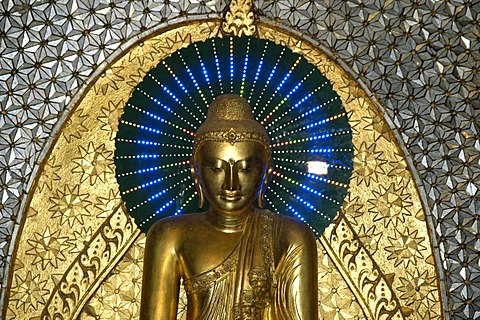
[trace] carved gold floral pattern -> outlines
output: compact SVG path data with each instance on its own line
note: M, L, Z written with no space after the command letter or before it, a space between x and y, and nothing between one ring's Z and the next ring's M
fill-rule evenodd
M59 263L66 261L66 257L69 253L69 250L73 249L73 245L68 237L62 236L60 234L60 230L50 231L50 229L47 225L42 233L35 232L33 235L33 239L27 239L27 243L30 248L24 253L32 257L33 256L32 265L38 265L40 269L45 269L49 265L57 268Z
M51 218L58 218L60 221L60 225L68 224L71 228L75 225L83 225L84 221L84 217L89 217L90 215L89 208L92 202L88 200L88 194L80 190L80 185L76 185L72 187L66 185L61 189L56 189L53 196L50 199L51 205L48 210L52 213Z
M104 183L107 175L114 173L113 152L107 149L104 144L96 146L91 142L86 146L79 146L79 156L71 160L76 164L71 173L81 173L80 183L87 181L93 186L98 182Z
M33 275L31 271L28 271L26 275L23 278L20 272L15 274L14 285L14 289L11 293L11 300L14 304L15 308L20 311L27 312L31 310L31 309L36 310L45 303L45 297L48 295L49 291L46 287L48 281L40 279L40 274Z

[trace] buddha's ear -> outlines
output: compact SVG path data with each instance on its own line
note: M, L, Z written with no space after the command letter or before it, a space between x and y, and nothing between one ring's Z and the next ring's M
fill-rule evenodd
M198 174L195 168L194 161L192 160L190 165L190 169L192 177L194 181L194 184L198 194L199 198L199 202L198 206L199 208L203 208L205 201L205 199L202 188L199 182L199 179Z
M273 166L269 166L269 167L266 174L265 179L265 184L268 184L270 181L273 174Z
M265 177L257 199L257 204L259 208L263 209L265 205L265 203L264 199L265 193L268 187L268 184L270 180L273 173L273 168L270 164L265 175Z
M267 172L265 173L265 177L264 182L265 188L266 188L268 184L271 180L273 173L273 166L274 168L273 162L273 158L272 160L270 153L268 157L267 168Z
M260 209L263 209L264 207L264 189L263 186L259 193L257 200L257 204Z

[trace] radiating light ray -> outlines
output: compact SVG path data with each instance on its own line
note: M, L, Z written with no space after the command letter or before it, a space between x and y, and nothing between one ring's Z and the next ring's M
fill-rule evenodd
M338 186L344 188L348 188L348 185L341 182L340 182L322 177L317 175L302 171L294 169L281 165L276 164L276 168L278 168L282 170L282 171L291 172L295 174L301 175L307 178L325 183L329 184L333 186Z
M182 55L180 50L179 52L178 50L178 55L182 62L188 74L198 93L204 102L205 106L208 106L208 101L207 101L205 96L192 72L189 67ZM200 113L202 114L203 118L205 118L205 115L201 108L197 108Z
M121 120L120 123L126 125L133 127L163 136L180 140L187 142L189 142L193 144L193 138L188 138L182 137L177 135L162 131L151 128L149 128L145 129L145 126L127 121L128 120Z
M262 89L257 100L257 101L261 101L262 98L266 90L277 70L279 63L285 52L285 48L283 48L276 61L272 69L271 70L266 82L262 87ZM263 106L261 111L259 113L260 116L264 111L265 109L265 106Z
M247 100L250 104L252 104L252 100L251 102L253 91L254 93L257 83L258 79L264 63L264 58L268 47L268 43L267 42L264 46L264 48L258 63L257 68L253 82L253 85L251 86L249 96ZM256 112L257 104L253 104L253 110L256 115Z
M243 69L241 86L240 91L240 96L242 96L242 98L244 94L246 75L249 58L250 44L250 37L247 42L246 54L245 56Z
M183 156L188 157L191 155L189 154L167 154L169 155L161 154L142 154L138 155L126 155L116 156L115 159L158 159L168 157L172 157Z
M312 68L291 90L272 110L264 119L269 118L277 111L290 99L291 95L295 93L300 87L301 89L302 84L309 79L309 77L313 74L316 69ZM263 110L262 113L257 117L261 119L261 114L263 114Z
M270 185L267 188L268 192L268 196L267 199L269 199L272 195L278 199L279 199L279 201L283 206L286 209L289 203ZM277 212L280 213L282 213L282 211L277 208Z
M353 150L349 148L313 148L311 149L304 149L284 150L272 150L273 155L274 154L300 154L298 153L307 154L312 154L331 153L335 153L352 152Z
M268 193L265 197L266 202L270 205L270 208L272 208L274 213L279 214L280 214L280 212L274 202L270 199L270 195ZM269 186L267 189L267 190L271 190Z
M180 105L183 110L191 115L197 122L200 125L201 121L194 113L190 113L188 109L181 100L181 99L176 96L170 89L169 87L163 84L163 83L150 73L147 73L147 77L148 75L157 85L161 87L161 89L165 92L179 105ZM186 120L183 121L187 121L187 123L193 127L195 127L196 126L192 124Z
M305 218L302 216L300 214L293 206L289 204L288 206L287 204L287 208L289 212L290 211L299 218L302 222L306 222Z
M181 81L176 75L175 73L165 60L162 60L161 62L162 64L167 70L174 79L177 84L188 97L190 97L190 95L188 91Z
M160 135L163 133L162 131L157 129L142 125L130 122L126 120L121 120L120 123L125 125L133 127L146 131Z
M222 79L219 61L219 57L218 56L215 41L214 39L212 42L212 47L214 55L214 59L217 73L217 77L220 88L220 93L222 94L224 93Z
M292 145L300 143L311 142L317 141L325 139L330 139L334 137L343 136L351 134L351 131L348 129L337 132L325 133L320 133L316 135L304 138L285 140L284 141L272 144L272 146L279 147L280 147L287 144ZM293 134L289 132L284 134L283 134L277 138L276 136L274 139L271 140L275 140L280 138L284 138L290 135L292 135Z
M193 146L182 145L174 144L159 142L143 140L133 139L118 138L115 140L129 144L137 144L149 146L160 147L165 147L179 149L183 149L192 150Z
M297 164L306 165L308 161L306 161L295 159L285 158L277 156L274 156L273 159L275 164L278 162L283 162Z
M167 208L175 201L173 199L167 202L162 206L154 213L149 216L144 220L139 223L139 227L141 227L147 223L156 216L157 216L161 213Z
M308 152L313 154L324 153L328 153L347 152L351 152L354 150L350 148L313 148L309 150L305 150L308 151Z
M346 189L348 188L348 184L347 184L337 181L329 179L327 179L327 183L334 186L338 186L342 188ZM314 174L308 173L302 173L302 175L307 176L305 177L315 180L319 180L323 178L319 176Z
M230 92L233 93L234 91L234 49L234 41L232 36L230 39L229 51L230 53L229 59L230 65L229 69L230 71Z
M212 88L210 78L208 72L204 63L200 52L196 43L193 44L198 58L200 62L200 66L201 66L205 81L208 87L211 97L214 97L215 95Z
M353 169L353 167L346 166L342 165L329 164L329 167L337 169L345 170L349 170L349 171Z
M288 71L288 72L284 77L280 83L276 88L274 93L278 93L282 88L285 83L290 77L292 73L298 65L302 60L302 58L303 57L299 56L292 66ZM268 100L271 101L271 99Z
M284 147L288 145L292 145L302 143L321 140L326 139L328 139L336 136L348 134L351 132L347 130L344 131L331 133L325 133L312 136L309 137L296 139L286 140L274 143L270 145L271 148Z
M282 119L289 114L295 109L299 108L302 104L309 100L309 99L326 85L328 84L328 82L324 82L319 86L317 86L314 90L310 92L298 101L291 107L289 108L279 116L273 119L270 123L265 125L265 123L271 119L271 117L274 113L272 112L268 114L260 123L264 124L266 129L268 129L277 122Z
M195 190L186 201L182 204L180 208L175 211L174 215L178 215L182 213L184 209L188 206L191 201L197 196L197 192ZM185 191L188 192L191 188L192 190L193 185L191 184L190 184ZM175 198L176 200L180 195Z
M182 166L191 164L189 160L185 160L183 161L179 161L172 163L164 164L162 165L145 168L131 171L127 171L119 174L117 176L121 178L122 177L133 175L138 175L147 172L152 172L159 171L165 169L169 169L167 168ZM118 155L115 159L119 159Z
M162 190L156 193L151 196L146 200L136 205L135 205L129 209L129 212L131 212L139 208L153 200L158 198L158 197L163 195L168 191L165 189Z
M286 210L290 209L290 203L285 200L274 188L270 188L269 186L268 190L270 191L270 194L277 198L283 205ZM302 215L297 211L288 210L290 211L299 219L304 222L306 221L305 217ZM280 211L279 211L280 213L282 212Z
M189 100L196 108L196 109L200 109L200 108L197 103L193 98L190 93L186 88L181 81L176 75L168 64L165 60L162 60L161 62L167 70L172 76L175 80L175 81L182 90L187 96Z
M270 104L272 101L282 88L285 83L290 77L292 73L301 61L302 61L302 57L298 57L280 82L273 93L269 98L262 108L262 109L259 114L259 118L263 114L266 109L269 108ZM276 109L280 107L283 103L287 101L289 97L287 95L282 101L274 110L276 111Z
M189 125L192 129L194 131L196 130L196 126L195 126L187 120L182 117L181 115L174 111L173 111L171 107L167 106L154 97L149 94L141 89L137 87L136 90L143 94L144 96L148 98L156 104L158 105L168 112L172 114L180 120Z
M186 178L185 178L181 180L180 180L166 188L155 193L145 200L135 205L129 209L129 213L135 210L140 208L150 202L156 199L157 199L171 190L186 182Z
M271 130L272 134L278 131L288 127L293 124L300 121L300 120L313 114L320 110L324 107L333 103L339 99L339 97L337 96L330 99L324 103L313 108L312 108L306 112L302 113L285 123Z
M341 119L346 116L346 113L342 113L330 117L325 119L318 120L318 121L310 123L299 128L292 130L289 131L279 135L275 135L275 139L279 139L296 134L300 132L305 132L306 130L313 129L319 129L315 127L318 127L324 125L328 123L336 120ZM345 130L340 134L346 134L351 130Z
M305 207L316 213L316 214L320 216L325 220L329 220L329 217L323 212L318 211L314 205L313 205L308 201L304 199L300 196L295 194L288 189L283 185L274 180L273 183L274 184L287 193L293 198L297 200ZM306 221L304 220L303 220L301 221Z
M179 175L188 174L190 170L190 168L184 168L184 169L156 179L148 181L139 185L132 187L122 192L121 194L124 195L128 194L132 192L137 191L142 189L159 183L166 180L177 177ZM154 172L159 170L151 170L147 172Z
M285 141L278 142L276 143L270 144L270 148L273 149L279 147L283 147L291 144L291 141L287 140Z
M306 185L295 180L295 179L291 178L284 174L274 170L273 175L274 175L294 185L298 186L303 189L317 196L319 196L334 203L338 205L340 205L340 203L336 200L330 197L325 195L320 191Z
M193 131L183 128L178 125L159 116L129 103L127 103L127 106L131 107L133 109L143 113L151 118L161 122L165 123L178 130L186 133L190 135L190 136L194 136L195 134Z

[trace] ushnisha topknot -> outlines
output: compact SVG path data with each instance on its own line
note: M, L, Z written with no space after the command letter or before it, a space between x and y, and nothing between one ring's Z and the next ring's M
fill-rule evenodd
M235 94L224 94L214 99L210 105L207 114L207 118L198 129L194 138L194 150L196 150L201 143L205 141L211 141L228 142L233 145L237 142L244 141L253 141L261 144L269 151L269 147L270 141L267 133L263 126L254 119L251 107L245 99Z

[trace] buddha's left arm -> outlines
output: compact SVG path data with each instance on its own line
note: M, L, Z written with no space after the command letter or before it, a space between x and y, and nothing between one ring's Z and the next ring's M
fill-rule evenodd
M284 301L276 301L281 303L280 319L311 320L318 320L318 267L316 241L312 232L308 226L298 221L293 221L295 222L283 225L283 245L285 250L277 268L278 286L278 293L277 298Z

